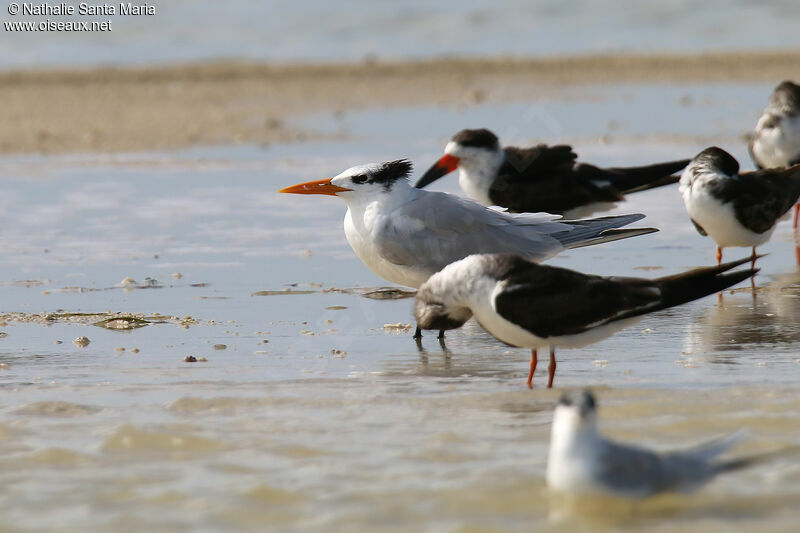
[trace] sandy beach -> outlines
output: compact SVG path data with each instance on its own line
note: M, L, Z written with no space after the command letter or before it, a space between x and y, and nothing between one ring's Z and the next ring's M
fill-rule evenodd
M528 101L555 93L565 86L614 83L777 82L800 69L800 52L758 52L636 56L618 55L531 59L435 59L422 61L271 65L235 62L218 62L160 67L92 68L73 70L18 71L0 73L0 88L5 100L0 112L0 154L40 153L45 154L171 150L195 145L260 144L320 139L324 135L293 124L295 118L326 111L341 112L373 108L430 105L454 108L489 102Z
M541 363L533 391L524 386L530 352L501 344L474 322L448 333L443 344L427 332L419 345L411 339L413 300L363 298L364 293L388 283L369 270L351 250L341 228L346 205L335 198L288 196L276 192L292 183L324 177L358 163L408 156L420 174L441 155L443 141L461 127L487 126L509 144L537 140L572 143L581 160L601 166L636 165L691 156L710 144L727 148L745 167L751 166L742 136L751 131L776 82L800 72L800 52L580 57L553 59L440 59L329 63L202 62L0 72L0 177L0 385L0 499L5 505L0 530L53 531L488 531L792 531L799 519L800 473L795 457L778 458L720 478L694 495L656 500L631 510L583 505L567 510L545 488L552 407L563 390L590 386L598 397L605 434L656 449L673 449L745 428L749 433L731 457L770 452L799 443L800 288L791 223L783 223L763 248L756 293L747 285L648 317L601 343L559 352L555 389L545 389L547 366ZM658 277L713 263L714 245L692 227L676 185L637 193L606 214L641 212L658 233L559 254L550 264L601 275ZM437 190L460 191L454 175L436 182ZM729 260L749 255L749 249L725 251Z

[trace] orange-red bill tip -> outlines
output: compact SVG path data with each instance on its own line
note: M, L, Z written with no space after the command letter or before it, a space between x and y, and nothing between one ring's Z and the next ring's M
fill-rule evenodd
M426 172L418 181L415 185L416 188L422 188L435 181L447 174L455 170L458 166L459 158L445 153L431 168L429 168Z
M448 154L445 154L437 161L436 166L443 171L447 173L453 172L457 169L459 158Z
M353 190L338 186L331 183L331 179L325 179L323 180L305 182L284 188L278 191L280 193L305 194L312 194L335 195L340 192Z

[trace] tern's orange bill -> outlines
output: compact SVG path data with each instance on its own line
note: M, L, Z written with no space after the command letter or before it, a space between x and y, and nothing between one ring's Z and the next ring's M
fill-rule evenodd
M280 193L305 194L314 194L335 195L340 192L353 190L332 184L330 179L325 179L323 180L313 181L302 183L285 188L278 191Z

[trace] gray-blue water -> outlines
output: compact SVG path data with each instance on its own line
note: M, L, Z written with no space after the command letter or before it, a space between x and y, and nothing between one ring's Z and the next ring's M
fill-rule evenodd
M111 20L111 32L15 32L0 28L0 69L87 65L118 65L168 63L230 58L284 62L320 60L350 61L368 58L397 59L452 55L485 56L507 55L539 56L605 53L682 52L782 49L793 49L800 46L796 23L800 16L800 4L791 0L760 2L746 0L693 2L689 0L665 2L563 0L505 0L374 2L364 0L314 1L239 0L224 2L205 0L177 0L149 2L156 7L156 15L76 17L8 15L9 0L4 0L0 17L4 23L27 21ZM78 10L79 2L66 0Z

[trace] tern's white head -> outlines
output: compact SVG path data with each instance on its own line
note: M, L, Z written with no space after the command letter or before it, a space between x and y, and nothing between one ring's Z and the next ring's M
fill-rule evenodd
M409 188L407 179L413 167L409 160L397 160L389 162L367 164L352 167L329 179L301 183L280 190L281 193L306 194L318 194L338 196L349 202L356 199L370 199L385 196L398 187Z
M597 425L597 409L594 397L590 391L586 390L576 391L562 395L554 412L553 425L553 433L561 433L565 436L570 435L576 435L587 430L595 432Z
M460 172L459 183L469 196L478 201L485 203L483 199L474 196L485 196L492 182L496 177L498 170L504 162L504 153L496 135L487 129L464 129L455 134L445 148L445 153L420 179L414 187L422 188L458 168ZM472 189L476 189L473 194Z

